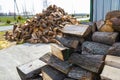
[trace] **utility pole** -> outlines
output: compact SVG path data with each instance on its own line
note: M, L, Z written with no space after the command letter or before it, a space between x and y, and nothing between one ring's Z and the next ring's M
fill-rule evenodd
M48 1L47 0L43 0L43 9L46 9L48 6Z
M14 0L14 20L16 20L16 9L17 7L17 11L19 15L19 11L16 0Z

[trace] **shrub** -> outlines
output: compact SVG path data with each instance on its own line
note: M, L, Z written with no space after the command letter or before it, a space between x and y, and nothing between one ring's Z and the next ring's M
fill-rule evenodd
M12 22L9 20L7 20L6 23L9 24Z
M22 20L22 16L18 16L18 20Z

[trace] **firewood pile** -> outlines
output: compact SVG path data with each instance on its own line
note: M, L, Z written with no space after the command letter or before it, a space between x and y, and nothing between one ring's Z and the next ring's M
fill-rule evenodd
M120 80L120 36L119 38L120 32L119 18L120 14L118 17L118 15L113 17L112 16L110 17L104 21L100 21L93 23L82 24L76 25L67 25L62 28L61 31L66 36L56 36L55 39L59 41L63 46L55 44L51 44L51 52L47 53L38 59L35 60L24 64L19 66L17 66L17 70L22 80ZM113 15L114 11L109 13L106 16Z
M12 41L17 41L19 43L27 42L34 43L47 43L51 42L56 43L60 43L55 39L56 35L61 35L62 37L62 34L60 30L62 28L66 25L69 24L78 24L78 21L74 18L66 13L65 12L62 8L58 7L55 5L50 5L47 9L42 12L43 13L36 14L36 16L31 19L29 19L23 24L18 24L14 25L14 27L12 31L13 32L6 32L6 35L5 36L7 40Z

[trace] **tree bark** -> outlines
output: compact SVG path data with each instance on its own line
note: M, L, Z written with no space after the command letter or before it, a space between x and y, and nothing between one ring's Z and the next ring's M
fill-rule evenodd
M104 56L102 55L82 55L75 53L74 54L73 53L69 59L69 63L70 62L79 66L87 70L92 71L90 72L100 73L103 67L103 61L104 63L103 59L104 61Z
M82 51L84 51L90 54L99 55L106 55L108 51L108 48L109 50L110 46L104 44L93 42L87 41L83 43L82 46Z
M114 32L94 32L92 36L92 40L96 42L99 42L105 44L111 45L117 41L118 37L118 33Z

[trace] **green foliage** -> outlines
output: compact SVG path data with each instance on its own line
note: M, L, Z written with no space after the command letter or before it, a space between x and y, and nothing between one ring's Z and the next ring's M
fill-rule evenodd
M6 23L9 24L12 22L9 20L7 20Z
M23 19L22 16L19 15L17 18L18 20L22 20Z

